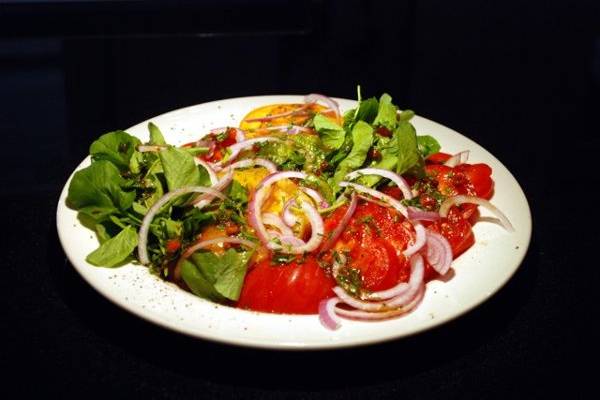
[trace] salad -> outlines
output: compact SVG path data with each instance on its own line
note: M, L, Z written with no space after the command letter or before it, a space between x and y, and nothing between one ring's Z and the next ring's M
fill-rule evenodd
M106 133L90 145L91 165L74 173L68 188L67 204L77 210L80 221L95 232L100 244L85 260L98 267L116 267L134 262L147 266L150 272L202 298L239 308L272 313L317 314L326 328L338 329L343 319L378 320L401 316L416 308L425 294L427 281L447 274L453 260L469 248L475 241L471 228L478 216L478 205L488 208L508 231L513 229L505 215L488 201L493 193L492 170L485 164L468 162L468 149L455 155L443 154L435 137L418 135L410 121L415 114L409 110L400 111L388 94L362 100L359 87L357 107L342 113L334 100L320 94L307 95L302 104L274 104L250 110L238 126L218 128L198 134L198 140L177 147L167 144L158 126L148 123L149 139L146 143L124 131Z

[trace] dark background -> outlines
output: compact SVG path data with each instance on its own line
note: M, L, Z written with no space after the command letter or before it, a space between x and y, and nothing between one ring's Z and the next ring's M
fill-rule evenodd
M600 8L596 1L462 1L239 1L0 1L0 131L3 154L0 176L3 270L0 289L3 296L1 361L4 365L2 392L17 389L22 396L162 398L341 398L357 396L372 398L539 398L560 393L584 398L593 381L596 341L598 263L597 196L598 176L595 172L600 98ZM398 104L469 136L493 153L511 170L526 192L534 218L534 232L528 255L514 278L488 302L462 318L427 333L385 344L344 351L291 353L252 350L217 345L173 334L125 313L88 287L65 259L57 239L54 215L60 189L95 137L106 131L124 128L171 109L222 98L262 94L323 92L333 96L354 98L358 82L366 96L389 92Z

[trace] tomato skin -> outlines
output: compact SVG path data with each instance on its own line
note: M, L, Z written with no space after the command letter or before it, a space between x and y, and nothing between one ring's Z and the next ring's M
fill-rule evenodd
M318 312L319 301L333 296L332 289L335 285L335 281L318 264L314 256L309 255L301 262L297 261L287 264L273 265L270 258L254 264L247 274L237 306L241 308L273 313L306 314L313 314Z
M444 218L429 225L428 228L443 235L448 241L452 249L453 258L457 257L468 249L474 244L475 240L471 227L471 224L458 213L449 216L449 218Z
M405 219L394 210L388 207L383 207L373 203L361 201L344 231L336 243L335 249L348 252L349 258L349 266L361 270L363 288L373 291L383 290L394 286L400 281L404 281L408 279L410 268L406 259L401 253L410 239L411 235L409 228L403 225ZM325 230L326 234L335 228L346 211L346 207L336 210L325 222Z
M462 164L455 167L455 171L463 173L472 185L474 193L477 196L487 199L491 198L493 191L493 180L491 179L492 169L486 164L478 163L480 164Z

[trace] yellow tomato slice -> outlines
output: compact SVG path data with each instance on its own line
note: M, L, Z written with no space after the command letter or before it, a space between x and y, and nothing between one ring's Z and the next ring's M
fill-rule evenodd
M316 113L322 113L329 118L338 123L342 123L334 115L334 113L329 111L326 107L318 104L274 104L257 108L249 112L243 119L239 127L246 132L246 137L250 138L270 135L272 131L266 128L284 125L302 125ZM263 121L261 119L275 115L283 114L292 112L298 110L297 113L290 115Z

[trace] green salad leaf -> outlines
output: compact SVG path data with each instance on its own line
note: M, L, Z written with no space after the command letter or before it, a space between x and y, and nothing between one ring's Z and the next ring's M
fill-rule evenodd
M337 188L339 183L343 180L346 175L355 169L360 168L366 160L368 151L371 147L373 140L373 128L367 123L363 121L358 121L354 126L351 133L353 144L350 152L338 165L332 179L333 186Z
M417 137L417 141L418 149L424 159L440 151L441 147L439 143L436 139L431 136L427 135L421 135Z
M154 124L154 123L150 122L148 124L148 128L150 136L150 144L155 145L167 145L167 144L162 133L158 127Z
M391 96L387 94L383 94L379 101L378 111L373 123L374 126L382 126L392 131L394 130L397 124L397 107L392 104L392 100Z
M159 154L168 188L169 192L185 186L196 185L200 185L201 181L201 176L192 156L183 150L171 147L161 151Z
M314 126L319 135L324 146L330 149L335 150L339 149L344 142L346 133L342 126L340 126L330 119L321 114L316 114L313 120Z
M248 262L252 252L238 252L233 249L228 249L221 257L211 252L196 252L185 262L182 268L182 277L186 283L194 293L200 296L216 300L228 299L233 301L238 300L246 272Z
M105 160L109 161L115 165L120 171L128 170L130 160L137 146L141 144L140 140L124 131L119 130L107 133L103 135L91 144L89 151L93 161Z
M138 244L138 234L136 229L132 226L127 226L117 235L103 242L100 247L87 256L86 261L95 266L110 267L114 267L119 265L127 259Z
M111 162L102 160L94 162L89 166L75 173L69 187L67 201L70 205L93 216L96 212L109 213L118 210L125 210L131 206L135 198L135 192L124 190L128 183L120 174L119 169Z

